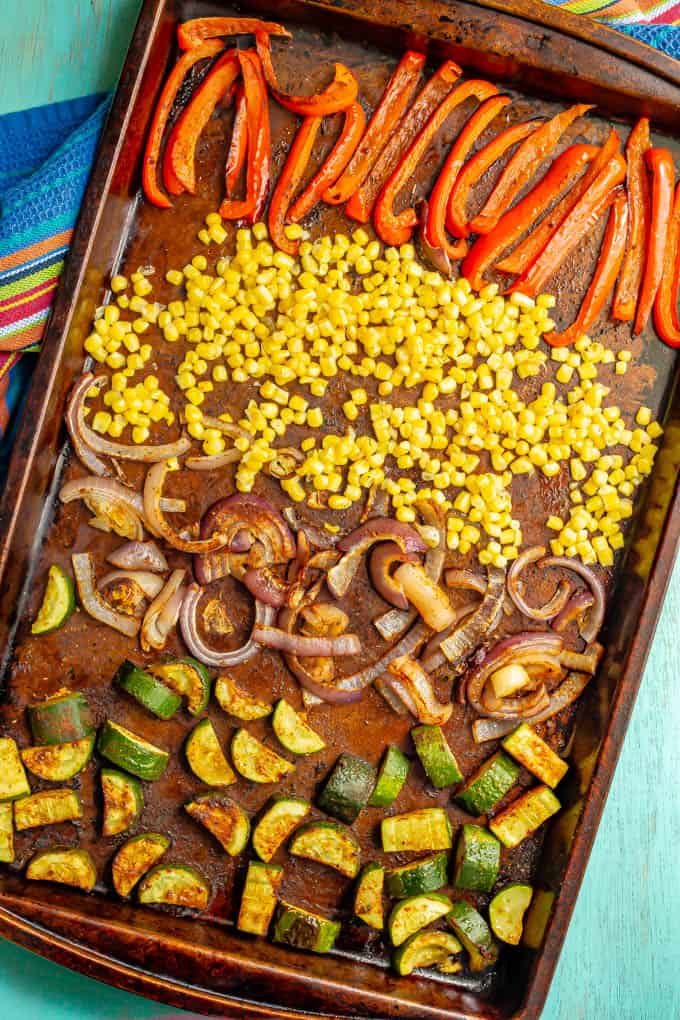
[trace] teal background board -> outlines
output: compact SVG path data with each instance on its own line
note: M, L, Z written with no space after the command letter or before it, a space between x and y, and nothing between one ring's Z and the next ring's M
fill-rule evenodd
M677 1020L680 1016L680 887L678 853L680 838L680 677L678 647L680 620L680 564L676 564L628 734L549 998L542 1020ZM127 48L139 7L139 0L0 0L0 110L0 114L113 88ZM0 942L0 982L3 1016L32 1020L137 1020L180 1013L73 974L5 942Z

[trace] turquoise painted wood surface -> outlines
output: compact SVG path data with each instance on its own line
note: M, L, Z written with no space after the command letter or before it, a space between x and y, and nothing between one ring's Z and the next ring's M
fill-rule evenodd
M678 861L680 834L680 690L677 647L680 622L680 563L674 573L628 735L543 1020L677 1020L680 1015L680 889ZM11 26L0 29L0 113L113 87L127 46L140 2L133 0L0 0L0 11L11 9ZM33 1020L132 1020L179 1013L80 977L5 943L0 943L0 984L4 1016Z

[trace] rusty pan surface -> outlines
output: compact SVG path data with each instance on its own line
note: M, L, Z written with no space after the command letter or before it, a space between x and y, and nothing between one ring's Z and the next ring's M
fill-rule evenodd
M670 450L657 466L628 529L626 554L607 583L610 603L604 636L609 655L579 708L550 727L548 737L562 750L570 740L571 774L562 811L547 833L502 856L501 880L535 880L559 894L541 953L521 949L504 952L499 967L483 975L402 979L391 974L380 934L352 922L349 882L307 861L287 858L283 897L344 921L336 953L319 959L239 936L232 925L247 862L226 857L180 808L200 787L176 752L165 775L148 790L142 829L166 832L174 839L170 859L194 863L211 879L215 896L201 919L124 904L109 893L108 862L124 837L101 838L96 773L91 765L75 782L87 807L82 822L17 834L17 865L0 876L0 934L84 973L185 1008L233 1016L536 1017L545 998L619 751L675 552L680 525ZM67 564L72 551L92 551L99 562L120 540L91 530L81 504L55 508L54 493L62 482L83 473L65 445L64 397L83 362L82 344L110 274L152 264L156 282L197 253L196 230L219 203L232 110L219 111L203 133L198 152L198 195L178 197L172 212L159 210L139 200L139 161L146 126L173 51L176 20L229 10L216 4L146 0L132 44L30 395L0 511L0 638L5 652L0 725L23 745L29 743L24 706L65 686L85 690L99 722L108 715L160 746L176 751L195 722L184 714L163 723L111 688L111 676L131 650L128 640L77 612L64 628L49 636L31 639L29 626L42 596L39 580L51 562ZM561 149L576 140L600 144L614 122L624 138L634 117L649 112L678 161L680 65L628 39L548 9L541 24L531 3L499 1L480 4L394 1L370 9L355 0L328 2L253 0L247 10L285 21L295 31L291 44L276 51L281 80L290 91L310 91L322 84L329 65L340 59L356 73L367 108L375 106L399 52L408 45L426 50L433 61L451 55L470 73L489 75L514 96L507 121L553 113L575 98L598 103L597 112L564 136ZM296 773L275 789L311 798L341 749L377 761L388 742L409 751L409 722L389 712L371 689L357 706L315 708L311 721L328 745L321 754L297 761ZM605 323L600 337L612 350L631 348L635 361L626 376L611 376L611 401L630 415L639 402L672 421L676 359L650 332L632 343L628 326ZM101 882L90 896L25 882L20 873L33 851L55 842L86 847L94 856ZM518 477L513 491L527 544L548 538L542 525L568 480ZM601 237L597 232L571 257L554 282L560 320L569 321L585 290ZM234 672L249 690L269 700L284 695L299 705L298 688L277 655L265 654ZM465 776L490 754L493 746L472 744L468 714L458 705L446 731ZM398 803L401 812L425 804L446 806L455 827L465 815L415 767ZM464 106L447 124L412 182L413 196L425 194L469 109ZM384 606L366 582L345 605L366 645L380 647L371 621ZM209 476L199 490L180 478L170 493L188 501L187 520L193 520L225 490L224 477ZM354 827L366 859L385 861L376 834L382 811L367 809ZM276 174L295 130L295 118L272 103L272 139ZM241 781L235 796L253 816L264 805L272 789ZM163 379L175 374L183 347L160 344L152 370ZM341 212L326 206L311 221L313 235L349 228ZM329 387L325 420L342 430L340 388ZM241 394L210 395L207 411L240 410ZM235 589L227 592L243 634L249 624L247 604ZM208 711L223 744L235 725L213 704ZM320 137L313 159L320 163L333 142L333 133ZM248 727L271 744L271 726L263 720ZM281 505L280 492L264 480L259 490ZM156 299L172 300L174 288L156 283ZM341 522L344 531L356 523L357 513L350 510ZM178 553L172 566L189 565ZM182 653L178 638L167 650Z

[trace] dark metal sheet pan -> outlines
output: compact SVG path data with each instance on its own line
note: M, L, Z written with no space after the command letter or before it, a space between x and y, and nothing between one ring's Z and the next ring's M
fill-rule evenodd
M352 1016L420 1018L538 1016L546 996L613 773L677 547L680 525L678 485L661 465L641 498L612 594L607 626L608 658L577 714L571 757L575 767L562 814L551 828L538 865L540 882L560 892L541 952L514 954L512 964L482 983L397 978L379 964L370 945L351 945L333 958L310 958L261 942L246 942L226 925L228 890L215 910L217 924L146 911L99 894L89 896L32 885L15 874L0 875L0 934L88 975L166 1002L209 1013L248 1017ZM194 231L202 215L214 208L219 188L213 167L220 140L209 136L198 164L206 170L201 200L178 201L176 213L160 213L139 202L139 160L146 127L169 60L177 19L221 11L220 5L168 0L147 0L143 8L102 143L36 372L0 508L0 639L5 656L3 722L18 726L27 694L21 679L40 667L44 692L55 690L62 680L48 664L16 654L15 638L37 598L32 581L47 551L69 543L55 535L54 491L69 466L62 422L65 394L82 366L82 344L108 274L122 262L132 267L150 253L160 273L195 252ZM338 53L361 69L370 100L377 98L391 59L407 45L425 49L434 60L450 55L470 71L487 75L530 97L531 109L574 99L596 102L603 117L589 128L599 140L608 120L628 121L648 113L674 149L680 125L680 64L598 24L523 0L490 0L478 3L393 0L370 9L356 0L334 2L251 0L246 8L297 25L311 52ZM648 338L642 367L616 395L624 403L640 399L675 421L678 409L672 398L678 366L668 349ZM92 686L97 689L123 644L109 637L97 650ZM579 290L564 283L560 303L577 302ZM274 128L283 139L293 122L282 117ZM327 230L343 222L332 211L322 223ZM614 346L628 341L621 330L606 339ZM60 666L69 666L69 649L64 647ZM528 856L541 853L532 843Z

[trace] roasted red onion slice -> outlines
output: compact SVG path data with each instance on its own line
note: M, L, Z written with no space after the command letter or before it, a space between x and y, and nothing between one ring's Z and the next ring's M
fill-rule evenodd
M581 619L586 612L594 605L594 599L591 593L585 589L581 589L575 592L564 607L551 622L552 629L561 634L573 620L577 620L580 634Z
M111 531L133 541L141 541L144 533L144 508L140 495L112 478L102 478L92 475L71 480L63 485L59 493L60 500L65 504L81 498L95 516L89 524L99 530Z
M503 638L487 652L468 674L465 680L465 696L468 703L479 715L497 718L513 717L519 719L536 710L536 702L532 700L533 694L529 695L528 708L526 714L519 706L524 699L502 699L497 710L491 710L486 706L490 704L489 697L485 706L483 699L484 688L492 674L501 668L512 663L524 665L530 663L540 665L545 663L554 668L556 659L559 667L559 656L563 649L562 637L551 632L537 632L529 631Z
M329 572L327 579L328 587L334 596L340 598L346 594L355 576L364 555L376 542L395 542L404 553L423 553L427 551L427 546L416 530L409 525L386 517L369 518L337 543L337 548L345 554Z
M605 594L603 584L591 568L575 559L562 556L549 556L539 560L538 567L559 567L577 574L589 585L594 601L592 608L580 627L580 635L588 644L596 638L602 626L605 612Z
M522 593L522 587L521 574L527 566L540 560L545 556L546 550L544 546L535 546L524 550L510 566L507 577L507 589L511 599L522 614L531 619L539 621L550 620L560 612L568 602L570 591L570 583L564 580L560 581L557 589L551 599L542 606L534 607L527 602Z
M236 551L233 544L238 540L242 544L244 533L250 536L252 543L257 543L263 548L262 563L254 564L251 558L249 566L285 564L295 556L296 548L291 532L278 510L266 499L252 493L246 494L236 493L226 498L219 500L206 511L201 522L201 537L205 539L216 531L226 536L224 547L218 551L197 556L194 561L194 572L199 584L206 584L231 574L230 555Z
M156 574L146 571L120 570L116 570L108 573L98 581L98 589L101 591L110 585L120 581L127 580L137 584L147 599L154 599L159 593L163 587L163 579Z
M442 641L440 647L454 669L458 668L478 647L487 634L493 631L497 625L502 612L505 593L505 572L497 567L489 566L487 587L482 600L475 614L459 628L455 629L451 635Z
M113 566L121 569L140 570L148 570L162 573L168 570L168 563L163 553L153 541L144 542L130 541L112 551L106 558Z
M560 662L563 667L567 669L587 673L591 675L595 673L604 654L604 647L596 642L592 642L587 648L584 653L578 653L567 649L563 650L560 656Z
M248 569L243 575L242 582L255 598L274 608L281 608L286 602L290 586L266 567Z
M343 634L335 637L315 636L308 636L294 633L282 628L255 624L252 635L254 640L263 645L299 657L329 657L348 656L360 654L361 650L361 643L355 634Z
M450 588L460 588L475 591L484 596L486 593L488 583L486 578L470 570L464 569L451 568L446 570L444 577L445 583Z
M216 470L234 463L241 459L242 453L238 449L232 448L221 453L209 456L195 456L187 457L185 461L185 467L190 470L201 471L207 471Z
M411 563L407 562L400 565L395 574L395 579L401 586L408 600L416 609L427 625L437 632L441 632L451 625L455 619L455 612L445 591L429 577L428 573L420 563Z
M409 607L409 603L401 585L394 578L391 572L395 565L407 562L413 563L418 561L415 553L404 552L395 542L384 542L377 545L372 551L369 562L369 572L373 585L378 593L384 600L398 608L406 611Z
M90 373L86 373L75 382L70 393L65 416L66 423L73 447L78 458L84 466L96 476L101 477L110 476L113 471L95 453L84 440L82 431L85 424L84 407L87 394L92 387L99 389L107 380L106 376L95 377Z
M292 507L287 507L281 512L284 518L293 531L298 533L303 532L306 536L310 544L319 549L330 549L334 548L338 540L338 536L330 533L301 518L296 508Z
M197 607L204 591L196 584L192 583L187 588L180 612L180 627L184 641L192 655L206 665L221 668L237 665L248 660L260 652L261 648L253 639L252 634L240 648L224 652L220 652L208 646L198 632ZM255 607L255 624L271 625L275 617L275 609L256 600Z
M426 672L431 672L443 665L448 661L440 648L441 642L447 638L460 624L464 620L479 608L480 603L475 601L464 604L455 610L456 615L452 624L445 630L432 636L425 647L421 657L421 663Z
M167 474L170 469L167 461L162 461L153 465L147 472L144 488L144 509L147 520L155 532L163 537L171 547L183 552L192 553L204 553L213 551L224 546L227 540L225 534L221 532L213 532L210 537L197 540L184 539L166 521L161 507L162 491Z
M78 589L80 602L84 610L93 618L124 634L129 637L135 637L139 631L140 621L130 616L117 612L109 605L96 589L93 559L89 553L79 553L71 556L74 575Z
M547 706L535 714L528 716L522 720L532 725L536 725L552 717L577 700L584 690L591 678L590 674L578 672L570 672L559 686L550 694ZM518 719L516 717L510 719L482 718L475 720L472 726L473 737L476 743L480 743L496 739L500 739L507 735L517 727Z
M173 571L159 594L150 605L144 617L140 634L140 643L144 651L154 650L161 651L165 646L169 632L176 625L183 599L184 592L181 586L186 572L183 568Z
M434 583L439 583L443 569L446 553L446 534L445 523L441 513L438 508L426 501L420 507L421 514L427 525L435 529L438 534L438 542L436 546L428 548L424 563L425 571ZM405 631L416 619L417 613L411 609L403 610L395 608L383 614L374 621L374 625L385 641L393 640Z
M412 714L422 723L430 725L443 725L449 720L454 706L450 703L444 704L439 702L434 691L432 679L420 662L408 655L404 655L393 659L388 668L388 672L383 679L403 702Z
M396 693L388 680L382 677L376 680L374 684L375 688L395 713L401 716L405 716L409 714L409 710L402 700Z

